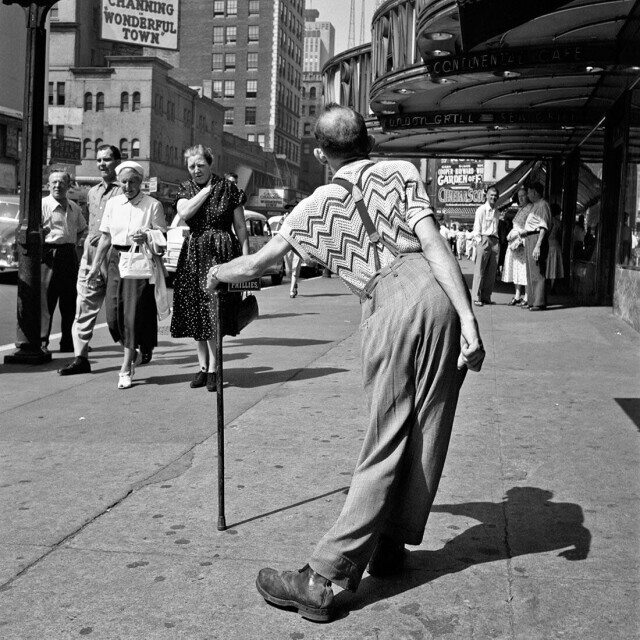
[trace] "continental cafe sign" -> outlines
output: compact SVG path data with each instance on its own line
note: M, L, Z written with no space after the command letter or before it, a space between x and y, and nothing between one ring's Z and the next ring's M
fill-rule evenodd
M130 44L178 50L179 0L102 0L101 25L103 39Z

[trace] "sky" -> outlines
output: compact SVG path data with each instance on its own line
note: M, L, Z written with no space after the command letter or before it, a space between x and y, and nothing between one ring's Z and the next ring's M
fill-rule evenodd
M335 54L341 53L348 48L349 25L351 0L306 0L306 8L313 8L319 11L319 20L331 22L336 30ZM369 43L371 39L371 22L376 6L376 0L364 0L365 32L365 43ZM352 0L355 4L355 46L361 44L360 39L362 8L363 0Z

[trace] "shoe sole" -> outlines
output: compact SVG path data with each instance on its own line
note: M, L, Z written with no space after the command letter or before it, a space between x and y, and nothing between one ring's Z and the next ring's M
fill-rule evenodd
M287 608L292 608L296 609L299 615L303 618L318 622L327 622L331 620L333 616L333 611L326 609L310 608L295 601L279 599L266 592L256 579L256 587L258 591L266 601L277 606Z

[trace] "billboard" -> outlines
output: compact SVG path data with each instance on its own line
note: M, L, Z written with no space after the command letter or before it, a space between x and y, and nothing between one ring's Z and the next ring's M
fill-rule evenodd
M436 165L436 176L435 207L437 215L444 215L447 220L473 221L477 207L484 202L484 161L480 160L446 159L439 159Z
M101 25L101 37L107 40L136 45L178 50L179 4L179 0L102 0Z

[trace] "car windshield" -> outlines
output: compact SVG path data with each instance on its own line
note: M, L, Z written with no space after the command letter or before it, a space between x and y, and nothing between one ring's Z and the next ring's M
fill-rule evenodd
M5 218L13 219L17 220L19 217L19 204L15 203L7 202L0 200L0 217Z

